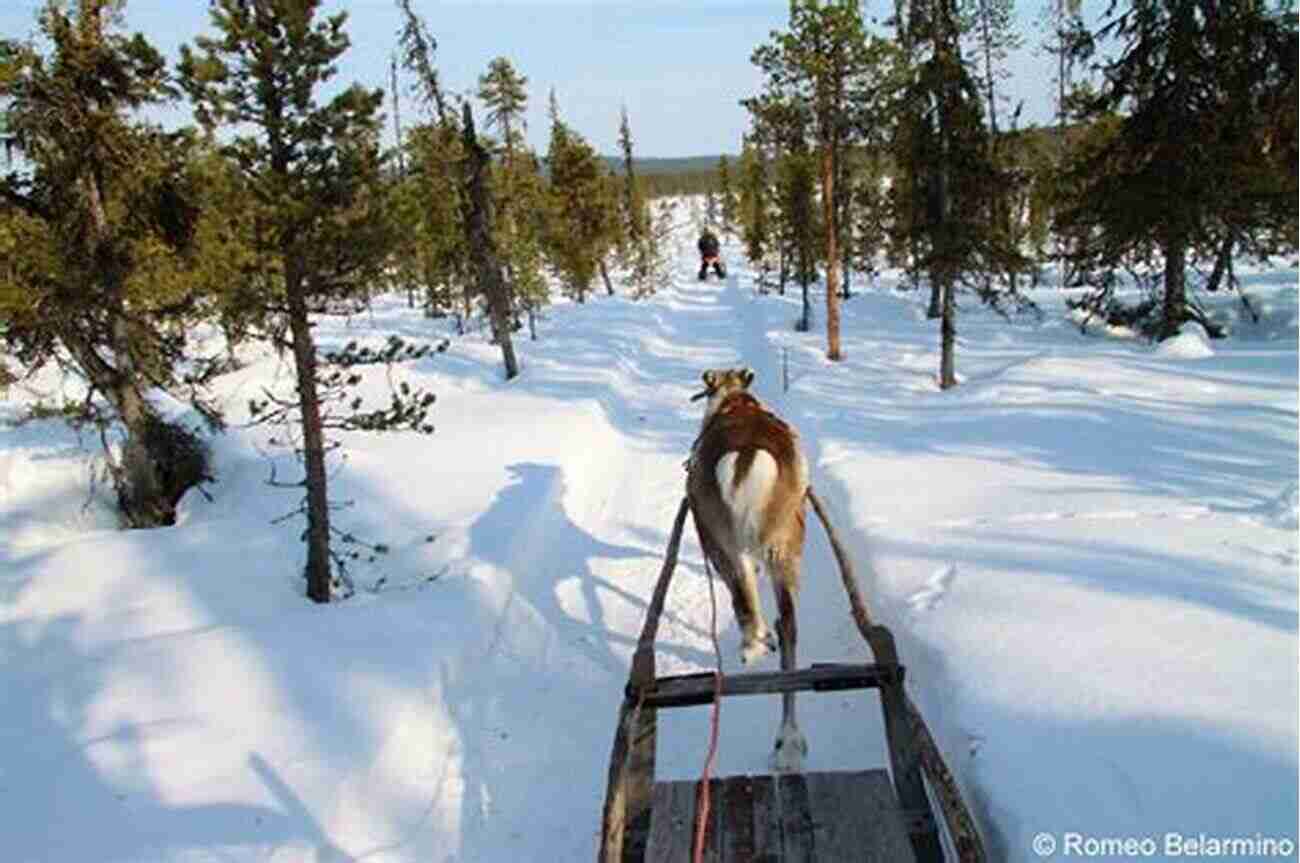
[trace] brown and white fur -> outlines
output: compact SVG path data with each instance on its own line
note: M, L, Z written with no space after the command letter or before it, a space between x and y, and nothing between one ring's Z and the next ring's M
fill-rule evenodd
M752 369L713 369L702 373L706 389L692 399L707 398L702 429L693 446L688 468L687 492L705 556L729 588L736 617L742 631L742 661L748 663L776 646L763 615L757 585L757 569L765 568L773 584L779 616L777 623L782 671L793 671L796 666L796 603L805 530L804 501L808 485L808 468L795 431L747 391L755 376ZM773 756L773 766L779 771L799 771L808 746L796 723L794 692L783 694L783 717Z

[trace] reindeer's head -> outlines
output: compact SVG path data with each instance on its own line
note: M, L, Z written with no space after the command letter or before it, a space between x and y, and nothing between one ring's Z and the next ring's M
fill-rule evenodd
M732 394L747 391L755 376L754 370L747 368L717 369L710 369L703 372L702 379L706 388L692 397L692 402L704 398L708 399L704 416L705 422L711 417L725 398Z

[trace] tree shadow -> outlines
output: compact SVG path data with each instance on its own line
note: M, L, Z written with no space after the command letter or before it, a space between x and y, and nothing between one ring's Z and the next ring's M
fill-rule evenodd
M618 632L607 623L601 593L635 603L643 609L646 601L592 571L592 559L644 561L648 569L657 566L659 550L603 542L572 521L564 506L566 486L563 470L557 465L526 462L506 466L512 481L499 492L488 509L470 527L470 552L474 557L498 566L513 578L512 593L520 594L529 608L539 614L557 636L573 642L593 663L616 676L625 672L628 651L635 646L635 636ZM587 616L585 620L565 607L559 592L560 583L576 579ZM501 623L507 626L509 614L503 612ZM699 651L689 651L691 658L700 659Z
M22 696L6 698L0 708L0 750L5 753L0 776L0 805L10 826L4 837L5 858L24 861L132 861L234 846L298 845L314 848L319 860L343 863L353 860L335 846L286 782L259 755L250 756L250 766L278 805L230 803L179 804L168 800L151 776L152 765L145 751L177 744L203 724L201 718L181 716L140 722L119 721L92 737L82 730L103 724L95 715L104 708L100 697L112 684L104 675L106 656L85 653L78 645L85 619L75 614L41 620L28 619L0 624L0 653L5 669L6 691Z

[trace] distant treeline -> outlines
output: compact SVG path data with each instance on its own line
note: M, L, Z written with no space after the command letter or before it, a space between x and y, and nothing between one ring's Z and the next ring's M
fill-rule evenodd
M650 198L721 193L719 163L724 155L671 158L636 158L635 169ZM1003 146L1014 150L1018 148L1026 152L1046 146L1046 142L1055 140L1060 134L1059 129L1033 127L998 134ZM621 158L606 156L602 159L613 174L621 175L624 169ZM1083 130L1077 126L1067 129L1067 137L1073 139L1083 135ZM734 165L740 157L733 154L725 154L726 160Z
M720 191L718 166L721 155L674 158L636 158L635 170L642 183L646 193L650 198L703 194ZM616 174L621 174L623 170L623 159L612 157L603 157L610 170ZM727 159L734 162L737 156L727 155Z

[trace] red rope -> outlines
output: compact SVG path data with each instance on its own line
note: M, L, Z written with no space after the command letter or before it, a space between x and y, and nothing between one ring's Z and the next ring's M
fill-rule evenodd
M712 568L706 554L705 565L709 578L711 616L711 636L715 655L714 692L711 714L710 742L699 786L695 825L693 859L694 863L704 863L704 842L710 807L710 775L716 759L719 729L722 677L722 666L721 653L717 635L717 610Z

